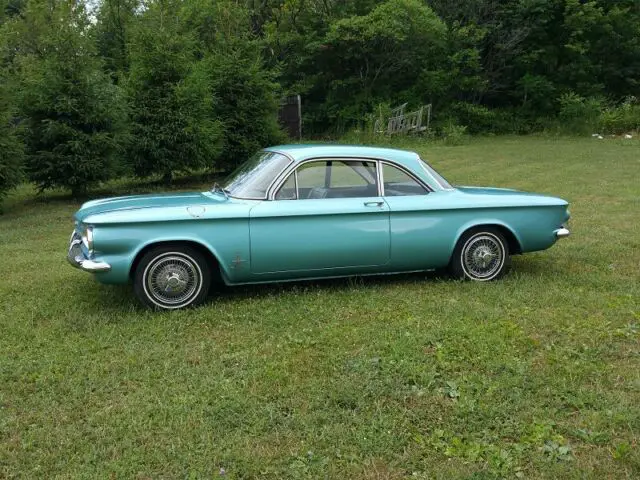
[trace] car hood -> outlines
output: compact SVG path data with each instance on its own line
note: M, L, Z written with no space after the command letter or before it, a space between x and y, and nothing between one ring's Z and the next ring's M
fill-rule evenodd
M178 212L182 212L185 218L198 217L215 207L230 203L231 199L227 199L224 195L198 192L140 195L114 197L94 200L84 203L74 216L78 222L85 222L89 223L96 222L126 221L128 219L140 219L146 217L157 217L160 211L165 213L168 220Z

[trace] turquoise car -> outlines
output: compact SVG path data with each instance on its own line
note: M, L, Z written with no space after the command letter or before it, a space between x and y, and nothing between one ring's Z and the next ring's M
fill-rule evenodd
M322 145L286 145L263 149L241 166L222 184L207 192L116 197L86 202L78 210L67 256L73 266L93 274L104 284L132 283L140 302L155 309L178 309L202 303L214 281L234 285L349 276L424 271L445 268L456 278L483 281L498 279L509 270L511 255L547 249L570 232L564 225L569 220L568 203L559 198L498 188L453 187L414 152L359 146Z

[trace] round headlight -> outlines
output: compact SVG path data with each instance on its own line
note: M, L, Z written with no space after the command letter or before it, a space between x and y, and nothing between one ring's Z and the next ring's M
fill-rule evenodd
M85 247L87 248L89 255L93 254L94 247L93 243L93 229L90 225L83 230L82 236L82 240Z

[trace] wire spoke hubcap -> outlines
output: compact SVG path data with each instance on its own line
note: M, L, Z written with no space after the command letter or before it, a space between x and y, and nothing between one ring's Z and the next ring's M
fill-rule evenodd
M477 279L489 279L496 275L500 270L504 262L505 253L502 243L494 235L488 234L478 234L468 240L463 249L462 258L464 268L468 275Z
M196 294L199 289L201 281L201 276L199 270L195 264L191 259L178 255L169 255L156 260L149 268L146 280L149 293L158 301L164 304L171 305L178 305L187 301Z

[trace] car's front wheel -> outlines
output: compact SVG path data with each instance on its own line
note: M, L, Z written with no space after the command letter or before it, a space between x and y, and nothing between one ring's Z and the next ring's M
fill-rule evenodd
M456 245L449 267L451 274L456 278L478 281L488 281L500 278L506 274L510 268L511 260L509 253L508 243L501 232L494 228L488 227L482 227L470 230L464 233Z
M209 265L206 259L199 251L187 246L160 246L152 249L144 254L137 266L134 278L134 291L142 303L150 308L170 310L194 306L203 302L207 296L211 280L211 274Z

